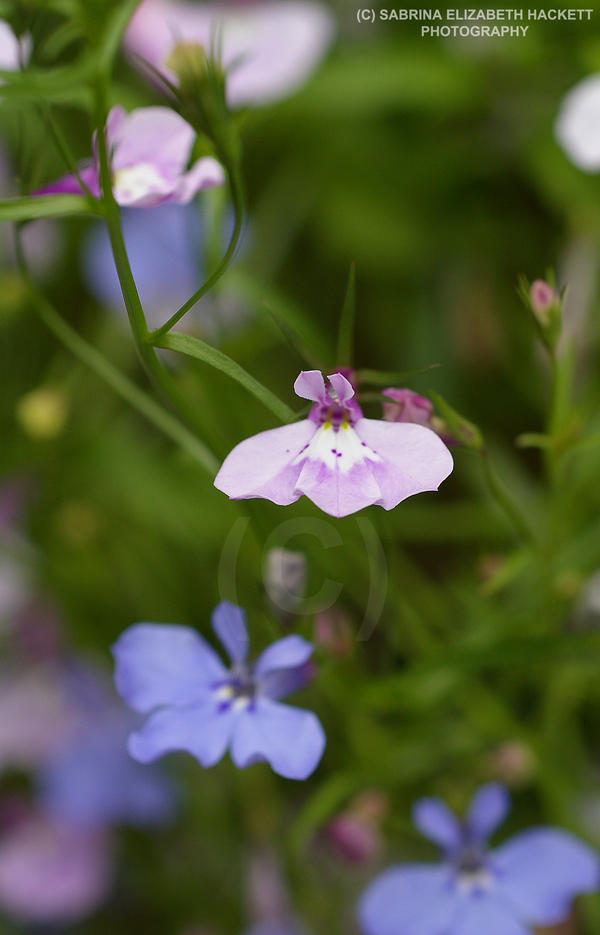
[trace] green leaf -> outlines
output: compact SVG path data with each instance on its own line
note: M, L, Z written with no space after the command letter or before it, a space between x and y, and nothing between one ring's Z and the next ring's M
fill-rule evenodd
M413 370L396 372L386 372L369 369L361 369L356 372L357 379L359 383L366 383L381 386L397 386L412 378L429 372L441 366L436 363L422 368Z
M0 201L0 221L7 221L22 222L42 218L61 217L75 215L101 215L100 202L94 201L83 196L68 194L53 195L27 196Z
M289 840L292 851L299 854L310 844L311 839L321 826L332 816L350 796L358 790L359 780L357 776L351 773L337 773L326 780L309 799L292 824L289 831Z
M253 377L235 361L222 352L197 338L186 335L171 332L155 338L154 346L175 351L197 359L224 373L237 382L253 395L282 422L288 422L295 418L295 412L266 387Z
M140 0L122 0L115 8L107 19L106 25L100 39L98 54L98 65L102 71L109 71L118 52L123 34L132 15Z
M522 448L532 448L530 447L545 449L553 448L553 439L548 435L537 433L522 433L516 438L515 443L517 447Z
M66 66L44 69L29 68L26 72L12 72L0 70L0 81L5 82L0 85L0 98L23 100L26 99L42 101L46 103L55 102L84 102L89 106L91 102L91 94L87 85L94 72L93 60L89 58Z
M351 262L349 273L346 293L339 324L336 366L351 366L353 358L353 340L356 311L356 285L355 264Z

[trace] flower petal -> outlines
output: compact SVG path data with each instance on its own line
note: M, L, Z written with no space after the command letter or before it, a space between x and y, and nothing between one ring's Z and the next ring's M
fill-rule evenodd
M305 687L313 679L315 672L315 666L310 660L302 665L294 668L276 669L269 672L260 680L260 691L263 695L272 700L279 700Z
M261 677L274 670L294 668L301 666L310 658L314 649L313 645L297 634L291 634L276 641L263 651L258 658L254 666L254 675Z
M502 822L508 813L510 806L510 799L506 789L501 783L488 783L477 790L473 797L467 814L466 823L467 830L471 839L476 842L484 843Z
M380 503L386 510L390 510L403 500L418 493L437 490L442 481L450 474L453 468L453 459L447 448L434 432L423 426L410 423L393 423L369 419L360 419L354 427L360 439L380 457L381 461L373 464L371 470L381 491Z
M463 896L461 905L451 930L453 935L531 935L530 929L522 924L509 907L503 905L499 897L495 893L475 894Z
M335 21L325 4L304 0L300 2L222 3L195 3L159 0L144 0L133 15L125 35L125 46L130 55L144 59L172 81L178 79L166 64L176 42L195 42L208 49L217 26L221 26L223 67L228 71L227 98L231 106L266 103L291 93L305 81L323 56L335 33Z
M328 376L328 379L337 397L337 401L342 404L354 397L355 393L353 386L343 374L337 372Z
M492 865L498 877L497 888L499 896L516 911L523 920L535 925L551 925L561 921L568 913L571 901L577 894L596 890L600 884L600 862L596 852L565 831L552 828L539 828L520 833L491 853Z
M48 194L75 194L82 195L84 193L77 179L74 175L66 175L49 184L37 189L33 194L37 196ZM97 198L100 194L100 188L97 170L94 166L84 164L77 167L82 180Z
M131 757L146 764L168 753L183 751L190 753L205 767L212 766L221 759L229 743L235 719L233 707L223 708L212 698L206 702L182 707L171 707L163 708L151 714L142 727L130 736L128 746Z
M321 371L317 370L301 371L294 384L294 390L297 395L302 398L317 402L323 400L326 394L325 387L325 383Z
M146 712L158 706L168 704L187 704L202 698L212 683L226 677L226 669L214 651L195 630L182 626L140 623L129 627L117 640L112 649L115 660L115 682L117 689L126 702L137 711Z
M261 699L238 716L235 723L231 748L232 759L238 768L245 768L253 763L266 760L275 772L286 778L301 780L306 779L316 768L321 758L325 745L325 737L322 726L314 713L265 699Z
M304 494L322 510L332 516L341 517L357 512L367 506L381 501L382 493L373 473L374 464L364 457L358 436L352 427L342 428L337 432L332 428L324 426L318 429L296 483L297 490Z
M211 157L205 157L196 161L189 171L182 175L178 181L172 199L181 204L186 204L200 191L215 187L222 186L225 182L225 173L220 163Z
M106 130L108 147L112 152L111 169L115 172L141 164L149 164L155 167L161 176L174 182L185 171L195 134L191 126L178 114L170 108L157 106L138 108L123 116L119 108L119 121L108 118Z
M263 432L238 444L226 458L214 481L216 487L233 499L243 499L255 497L262 497L280 505L287 505L297 500L301 494L296 490L296 482L301 470L301 464L293 465L294 461L315 433L315 425L309 419Z
M564 98L555 126L556 137L570 159L581 170L591 172L600 170L600 73L596 72L588 76L574 86Z
M452 852L459 848L462 842L462 831L460 823L454 814L442 800L435 798L423 798L415 803L413 810L413 823L423 835L447 852Z
M246 616L244 610L228 601L222 601L213 611L211 620L213 629L218 638L226 650L232 662L237 663L245 661L248 655L249 641L246 624Z
M374 879L362 895L358 908L358 917L361 928L365 935L451 935L459 935L459 930L450 926L460 902L460 896L453 883L450 871L444 866L408 865L389 868ZM488 935L487 930L483 929L477 935Z

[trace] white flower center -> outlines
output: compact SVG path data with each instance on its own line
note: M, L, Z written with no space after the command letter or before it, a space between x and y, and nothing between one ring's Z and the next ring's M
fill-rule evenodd
M149 194L164 191L164 180L153 164L147 163L140 163L133 166L117 170L113 174L113 191L118 202L131 203L141 200Z
M489 892L493 885L493 878L490 872L484 866L473 870L464 870L459 872L457 876L457 887L460 893L468 895L474 892Z
M337 469L343 474L348 473L354 465L361 463L367 460L376 463L381 461L381 457L364 443L360 439L354 428L344 421L338 428L334 428L330 422L326 422L315 431L309 443L294 460L293 464L299 464L307 459L321 461L331 470Z

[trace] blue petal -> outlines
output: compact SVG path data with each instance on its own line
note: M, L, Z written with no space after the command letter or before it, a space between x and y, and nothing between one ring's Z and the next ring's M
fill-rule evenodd
M211 684L226 677L227 671L214 651L195 630L184 626L140 623L130 626L119 638L112 649L115 660L115 682L117 689L126 702L137 711L146 712L165 704L188 704L202 698Z
M408 865L390 868L375 878L362 895L358 908L358 917L361 928L365 935L458 935L450 925L462 900L454 884L451 872L445 866L425 865ZM483 928L477 935L490 935Z
M524 921L538 925L551 925L563 920L569 912L571 901L577 894L596 890L600 883L600 862L596 852L566 832L552 828L540 828L522 832L491 853L492 865L498 877L497 888L498 894L515 909L515 913Z
M260 689L261 693L272 700L278 700L303 688L313 677L315 669L313 662L309 661L299 667L284 669L277 669L267 673L261 680Z
M173 788L164 775L155 768L143 767L129 756L126 745L127 727L122 719L117 722L113 719L111 723L94 725L44 766L38 779L39 796L45 809L58 819L86 826L103 826L115 824L145 825L162 824L174 815L175 797Z
M473 894L463 897L463 903L453 923L447 930L447 935L532 935L530 929L522 925L511 908L502 904L499 895L494 892Z
M148 763L168 753L182 751L190 753L205 767L212 766L221 759L230 741L235 716L231 708L222 709L213 699L204 703L174 708L163 708L151 714L139 731L132 734L129 739L128 749L132 757L141 762Z
M456 851L462 844L462 830L459 821L448 807L442 800L435 798L423 798L415 803L413 810L413 822L420 832L447 852Z
M502 822L508 813L510 806L510 799L506 788L498 783L489 783L480 787L473 796L466 819L466 824L470 839L477 842L485 842L489 837Z
M234 728L231 750L232 759L238 768L244 768L255 762L267 761L275 772L287 778L301 780L305 779L314 771L320 760L325 746L325 736L321 725L314 713L268 700L261 699L237 717Z
M222 601L214 610L212 616L212 626L215 633L227 652L232 662L240 663L245 661L248 654L249 642L246 625L246 618L244 610L228 601Z
M254 667L254 674L259 678L274 670L300 667L309 659L315 647L300 636L292 634L274 642L258 657Z

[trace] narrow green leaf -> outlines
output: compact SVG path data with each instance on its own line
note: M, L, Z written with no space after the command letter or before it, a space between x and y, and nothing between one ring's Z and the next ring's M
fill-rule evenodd
M75 215L101 215L100 202L82 196L69 194L59 194L56 195L27 196L0 201L0 221L10 221L21 222L42 218L61 217Z
M353 261L350 267L345 298L340 318L337 349L337 366L351 366L353 358L353 342L356 312L356 284L355 265Z
M432 391L430 395L436 407L445 421L451 435L467 447L480 452L484 450L484 441L481 433L478 427L452 408L440 394Z
M109 71L120 46L122 36L135 9L140 0L122 0L110 14L100 40L98 56L98 63L102 71Z
M24 72L13 72L0 70L0 98L24 100L23 99L39 100L48 103L53 102L80 101L84 99L90 104L91 95L87 85L94 71L92 58L88 58L69 65L46 69L30 68Z
M237 382L258 399L278 418L284 423L295 419L295 412L266 387L253 377L234 360L205 342L190 336L171 332L154 338L154 346L175 351L197 359L224 373Z
M515 440L516 446L520 448L533 448L550 449L553 445L553 441L550 436L538 433L521 433Z
M357 378L360 383L366 383L381 386L397 386L412 378L429 372L439 367L441 364L435 363L422 368L413 370L396 372L386 372L369 369L361 369L356 372Z

